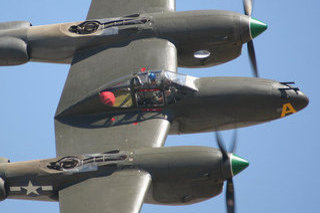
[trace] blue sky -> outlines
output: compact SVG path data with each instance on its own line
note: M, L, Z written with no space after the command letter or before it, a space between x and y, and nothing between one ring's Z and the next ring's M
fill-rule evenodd
M292 116L268 123L239 130L239 141L237 154L249 160L251 164L248 169L235 177L236 196L238 212L315 212L318 208L320 183L317 156L320 150L319 139L319 111L320 103L318 83L320 75L319 45L318 41L319 33L318 21L320 20L320 0L300 1L294 0L288 1L255 1L253 16L263 21L269 25L269 29L254 40L261 77L282 81L295 81L302 91L310 97L310 104L306 109ZM0 67L0 96L1 100L0 109L1 116L0 125L0 156L7 157L13 161L48 158L55 156L55 148L53 118L68 71L70 65L63 65L40 63L29 63L21 66L11 67ZM29 21L35 25L39 25L84 20L91 1L70 0L66 1L38 0L27 1L15 0L3 1L0 10L0 21L25 20ZM251 71L245 45L242 55L234 61L219 66L203 69L179 69L180 72L200 77L211 76L251 76ZM142 213L175 212L225 212L224 193L222 195L201 203L189 206L174 207L143 205ZM177 10L221 9L242 12L242 1L220 0L177 0ZM59 207L57 203L6 200L0 204L0 212L58 212ZM214 133L177 136L169 136L166 145L192 145L215 146ZM231 137L231 131L223 132L227 142Z

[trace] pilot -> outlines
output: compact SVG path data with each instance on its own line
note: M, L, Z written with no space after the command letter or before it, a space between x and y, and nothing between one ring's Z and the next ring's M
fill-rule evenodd
M150 81L150 85L152 86L156 86L157 85L156 80L156 74L152 72L148 75Z
M159 96L161 96L161 93L158 87L156 80L156 74L152 72L150 73L148 73L147 79L148 83L146 84L145 85L144 89L142 89L139 91L138 98L138 104L143 106L147 106L151 107L155 105L159 104Z
M150 102L154 105L158 105L163 103L163 95L159 87L161 87L157 84L156 77L157 77L155 73L151 72L148 76L150 81L150 86L148 87L152 90L154 90L150 93L149 94L149 102Z

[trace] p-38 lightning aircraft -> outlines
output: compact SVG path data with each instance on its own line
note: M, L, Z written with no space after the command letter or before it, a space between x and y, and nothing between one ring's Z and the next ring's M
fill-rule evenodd
M216 10L175 12L175 0L93 0L86 20L81 22L56 24L43 26L32 26L27 22L14 22L0 23L0 65L19 65L29 61L59 63L71 63L71 68L55 116L55 129L57 157L52 159L10 163L8 159L1 158L0 167L0 200L9 199L20 199L50 201L59 201L61 213L107 212L128 213L138 213L143 203L149 203L167 205L185 205L211 198L221 193L224 181L227 180L228 210L234 212L233 184L232 177L248 166L248 162L225 150L217 134L219 149L204 147L163 147L168 134L178 134L195 133L244 127L269 121L295 113L308 105L308 99L297 87L293 87L291 82L280 82L258 78L224 77L199 78L177 73L177 67L209 67L229 61L240 55L243 43L247 43L255 75L258 77L252 40L266 29L266 24L251 18L251 1L245 1L245 15L233 12Z

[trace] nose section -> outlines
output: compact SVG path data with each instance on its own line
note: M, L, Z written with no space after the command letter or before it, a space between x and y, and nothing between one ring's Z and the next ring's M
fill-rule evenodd
M296 110L298 111L303 109L308 105L309 101L308 97L303 93L301 91L297 91L297 92L293 94L291 98L294 106L295 106Z
M255 38L262 33L268 28L267 24L264 23L256 19L252 18L251 17L249 21L250 29L250 34L252 39Z
M296 82L279 82L274 84L274 88L276 92L276 96L274 97L280 98L280 102L276 101L274 102L278 102L280 104L277 109L277 113L279 113L280 117L281 118L282 118L286 116L291 115L303 109L309 104L309 100L307 96L302 92L300 90L298 87L292 86Z
M234 176L241 172L242 171L249 166L249 162L246 160L234 154L231 154L230 157L231 162L232 176Z

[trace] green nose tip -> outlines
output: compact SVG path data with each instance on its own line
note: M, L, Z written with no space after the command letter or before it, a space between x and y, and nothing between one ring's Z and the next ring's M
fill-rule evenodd
M249 162L245 160L234 154L231 154L231 160L232 170L233 176L237 175L239 173L249 166Z
M252 39L256 37L262 33L268 28L267 24L264 23L256 19L252 18L250 18L250 30Z

